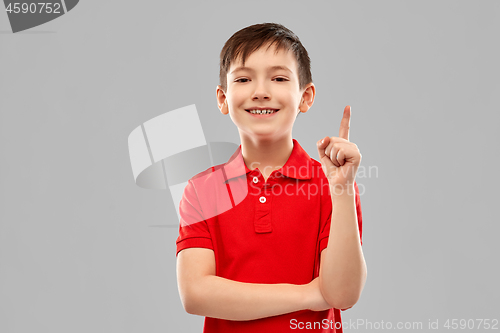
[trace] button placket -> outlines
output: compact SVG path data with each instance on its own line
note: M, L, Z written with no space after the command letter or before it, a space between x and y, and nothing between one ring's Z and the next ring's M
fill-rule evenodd
M270 193L266 195L265 191L260 191L260 196L258 199L258 203L256 200L254 227L256 233L269 233L273 230L271 222L271 204L272 198Z

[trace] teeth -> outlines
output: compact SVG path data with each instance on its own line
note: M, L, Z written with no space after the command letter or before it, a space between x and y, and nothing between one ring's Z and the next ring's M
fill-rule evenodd
M249 112L253 114L268 114L276 112L275 110L250 110Z

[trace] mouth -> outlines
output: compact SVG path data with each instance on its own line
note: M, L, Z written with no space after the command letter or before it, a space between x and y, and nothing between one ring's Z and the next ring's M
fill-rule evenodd
M245 111L250 114L254 116L261 117L271 116L279 111L279 109L275 109L259 110L252 110L246 109Z

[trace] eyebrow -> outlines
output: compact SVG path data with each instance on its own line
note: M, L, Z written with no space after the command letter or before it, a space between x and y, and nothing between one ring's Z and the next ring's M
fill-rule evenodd
M289 72L292 73L292 72L289 68L285 66L281 66L277 65L278 66L271 66L266 69L269 71L280 70L284 70ZM230 74L232 74L238 71L247 70L253 72L255 71L252 68L243 66L240 66L231 72Z

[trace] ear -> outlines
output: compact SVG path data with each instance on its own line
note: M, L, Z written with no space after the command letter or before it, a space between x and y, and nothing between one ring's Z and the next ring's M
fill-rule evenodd
M222 89L221 85L218 85L216 89L217 100L218 106L221 112L221 113L225 115L229 113L228 109L226 96L224 91Z
M309 108L313 105L315 96L315 87L313 83L311 82L304 88L299 106L299 110L304 113L308 111Z

